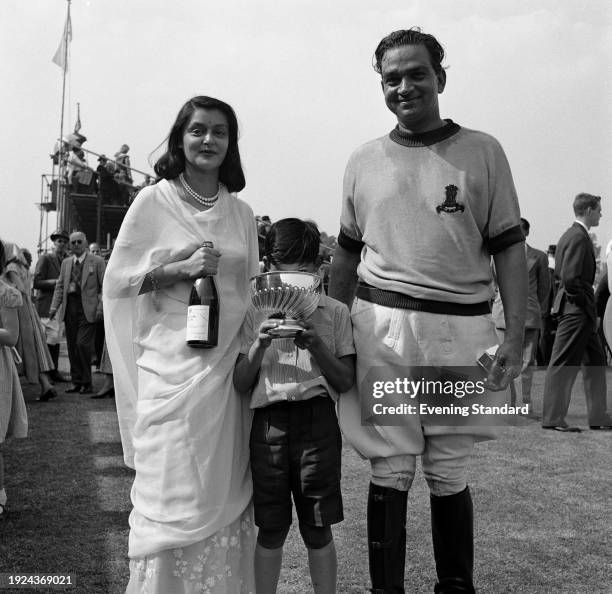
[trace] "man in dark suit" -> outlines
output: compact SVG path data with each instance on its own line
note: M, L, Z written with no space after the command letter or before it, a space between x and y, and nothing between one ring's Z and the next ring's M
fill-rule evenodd
M555 262L556 244L550 244L546 254L548 258L548 268L550 288L546 303L542 311L542 330L539 342L537 361L539 365L548 366L554 341L557 325L556 317L552 316L551 312L556 294L558 289L559 282L555 275Z
M62 230L58 230L49 236L54 245L54 251L41 255L36 265L33 283L33 287L39 292L36 300L37 312L41 318L48 318L55 287L58 278L60 274L61 264L65 257L69 240L69 236L67 232ZM58 367L59 351L60 347L59 342L54 344L47 344L50 353L54 364L54 370L49 374L54 381L68 381L58 372Z
M65 392L78 392L83 394L92 392L91 365L95 334L95 322L102 318L102 285L106 262L100 257L87 252L87 240L83 232L75 232L70 235L70 245L73 255L62 262L60 274L56 284L50 311L51 318L56 315L59 321L65 321L66 329L66 338L73 385Z
M612 430L612 418L606 413L606 382L605 371L606 361L601 342L597 334L597 316L593 286L596 268L595 254L589 232L590 228L598 225L602 215L600 197L582 193L576 196L573 205L576 221L563 235L556 246L555 273L561 282L553 307L553 313L558 316L558 325L544 387L542 427L546 429L567 432L581 431L576 427L569 427L565 420L570 400L572 387L579 367L582 363L584 387L586 399L589 425L591 429Z
M521 378L515 378L511 384L511 403L515 404L519 400L524 404L531 404L531 392L533 376L533 367L536 362L536 356L543 315L547 310L550 291L550 276L548 266L548 257L543 251L536 249L525 243L525 250L528 279L528 295L522 351ZM505 325L503 306L498 291L492 309L492 315L499 333L503 336ZM530 223L524 218L520 218L520 225L525 237L529 237Z

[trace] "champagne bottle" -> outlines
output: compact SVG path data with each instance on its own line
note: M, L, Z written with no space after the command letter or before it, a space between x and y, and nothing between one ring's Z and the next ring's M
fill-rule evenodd
M186 341L189 346L195 348L212 348L217 346L219 325L219 299L215 281L212 276L205 276L195 280L192 287L189 300L187 318ZM207 241L201 244L205 247L214 247L212 242Z

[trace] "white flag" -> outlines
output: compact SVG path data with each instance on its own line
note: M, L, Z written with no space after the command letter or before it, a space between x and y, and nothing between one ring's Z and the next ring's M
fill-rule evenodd
M68 11L66 19L64 30L59 46L52 59L53 62L66 71L68 66L67 61L67 57L68 45L72 39L72 30L70 14Z

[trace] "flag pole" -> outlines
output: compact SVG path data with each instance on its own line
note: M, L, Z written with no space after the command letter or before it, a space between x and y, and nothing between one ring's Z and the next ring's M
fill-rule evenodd
M70 8L71 0L67 0L67 14L65 23L64 38L63 73L60 127L59 158L58 199L57 212L58 212L57 223L58 228L64 229L66 225L66 199L65 186L64 182L65 178L64 147L64 122L65 100L66 77L68 66L68 49L69 41L67 37L71 29L70 12Z

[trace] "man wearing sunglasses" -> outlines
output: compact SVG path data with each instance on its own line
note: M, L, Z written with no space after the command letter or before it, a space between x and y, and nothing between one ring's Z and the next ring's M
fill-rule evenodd
M96 321L102 319L102 286L105 267L105 262L101 257L91 254L87 250L88 243L84 233L78 231L71 234L69 244L72 256L63 260L59 277L56 284L49 315L65 322L67 346L70 364L73 386L66 390L67 393L77 392L83 394L92 393L91 363L94 344Z

